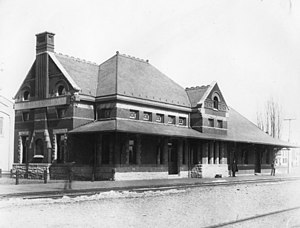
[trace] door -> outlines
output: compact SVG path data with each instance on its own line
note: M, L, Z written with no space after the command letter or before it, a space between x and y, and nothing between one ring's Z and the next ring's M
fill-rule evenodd
M174 140L168 143L168 170L169 174L178 174L178 159L177 148L177 144Z

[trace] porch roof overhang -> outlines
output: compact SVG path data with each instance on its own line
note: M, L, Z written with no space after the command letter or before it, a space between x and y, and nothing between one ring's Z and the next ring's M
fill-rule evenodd
M297 147L296 145L273 138L264 133L260 135L252 133L247 130L248 133L236 132L242 129L237 128L232 129L233 125L228 130L227 135L223 135L203 133L193 129L189 127L178 126L166 124L157 123L145 121L139 121L127 119L117 119L113 120L101 121L96 121L79 127L68 132L71 134L93 133L100 132L118 132L131 133L144 134L165 136L174 137L190 138L208 140L212 140L229 141L234 142L255 144L268 145L277 147L288 148ZM245 132L245 127L242 131Z

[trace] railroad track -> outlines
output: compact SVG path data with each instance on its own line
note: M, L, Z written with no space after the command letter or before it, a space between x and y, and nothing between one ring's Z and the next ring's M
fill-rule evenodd
M258 179L238 180L232 180L228 181L223 179L213 181L197 183L179 184L172 185L158 186L152 186L130 187L121 187L109 189L108 188L78 189L64 191L62 190L53 191L37 192L21 193L17 193L2 195L0 195L0 199L11 198L36 199L40 199L47 198L57 199L61 198L65 196L71 197L84 196L88 196L105 192L112 191L110 190L117 191L130 191L134 192L157 191L164 191L172 189L180 189L195 188L215 186L223 186L236 185L265 183L287 182L296 181L300 181L300 179L296 177L291 177L287 178Z

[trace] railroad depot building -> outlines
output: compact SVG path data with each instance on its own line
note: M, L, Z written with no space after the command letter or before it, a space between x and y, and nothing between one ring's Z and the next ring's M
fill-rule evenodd
M237 161L239 173L256 173L269 172L275 152L280 149L291 147L288 143L272 138L257 127L227 104L216 81L209 85L184 89L154 67L148 61L117 53L111 58L99 65L54 52L54 33L45 32L36 35L36 59L15 97L15 138L14 169L18 169L29 176L44 169L49 169L51 179L65 178L66 168L72 161L75 179L97 180L108 179L120 180L131 179L146 179L175 177L203 177L228 176L233 159Z

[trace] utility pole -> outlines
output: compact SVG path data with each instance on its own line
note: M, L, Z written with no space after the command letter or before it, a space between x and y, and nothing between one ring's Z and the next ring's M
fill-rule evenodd
M291 162L290 159L291 161L290 151L288 151L288 172L290 175L291 171ZM288 142L290 142L290 127L291 121L295 120L297 119L287 118L285 119L284 120L284 121L288 121L289 123L289 129Z

